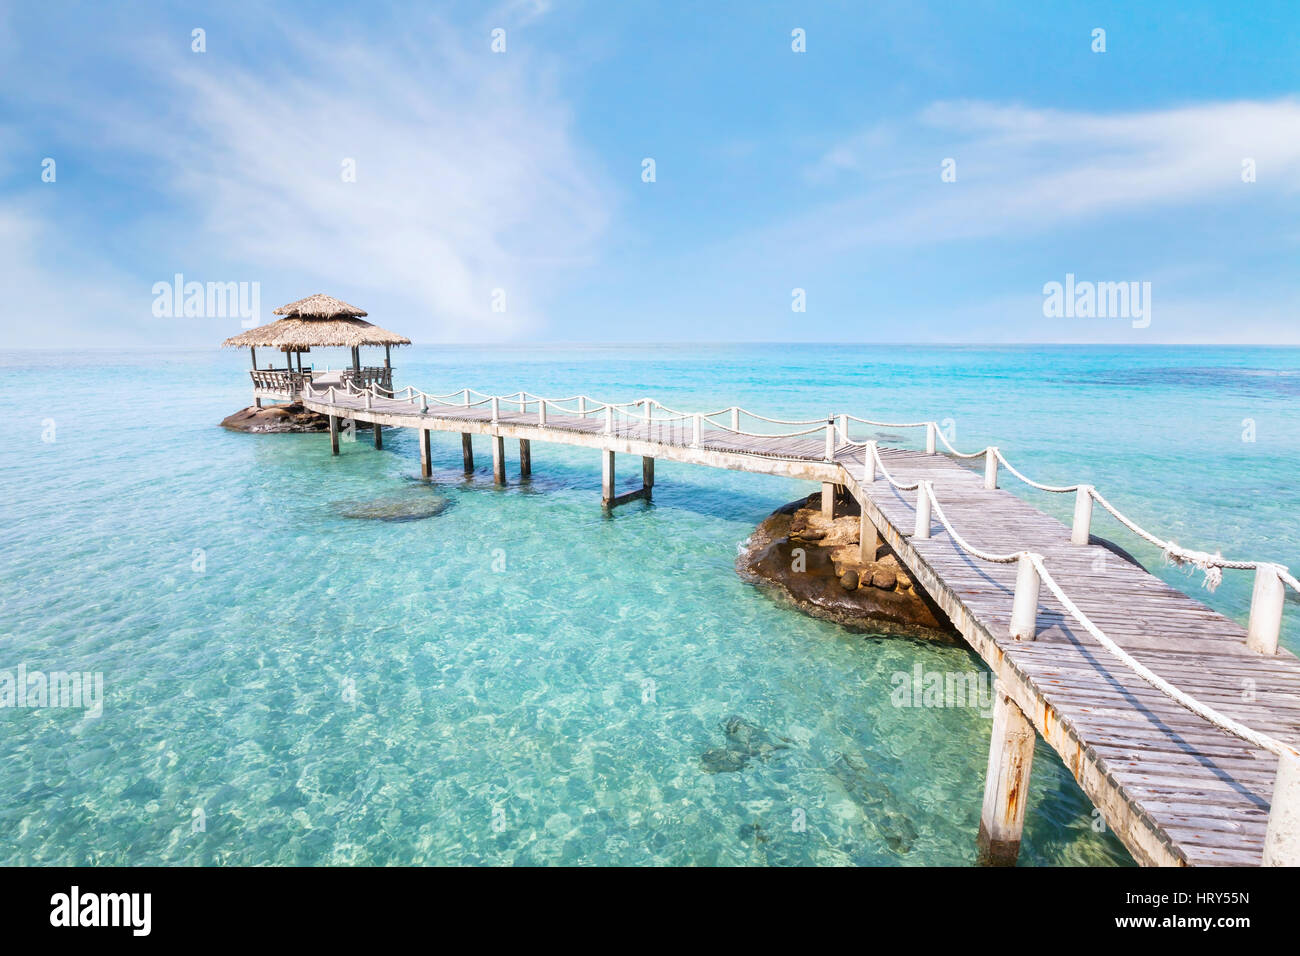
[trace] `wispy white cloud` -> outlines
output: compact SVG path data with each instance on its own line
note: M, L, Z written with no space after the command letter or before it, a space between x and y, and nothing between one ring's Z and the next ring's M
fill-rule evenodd
M840 197L817 207L797 222L780 227L784 236L794 231L827 247L879 241L917 243L989 236L1037 235L1060 225L1111 214L1125 214L1151 207L1243 196L1242 189L1294 193L1300 188L1300 100L1279 100L1203 104L1165 110L1104 114L1041 109L976 102L933 104L905 123L882 124L829 147L804 171L811 184L835 189ZM957 182L941 182L939 165L947 157L956 161ZM1257 183L1242 183L1242 164L1247 158L1256 162Z
M179 271L196 280L259 280L264 287L264 311L290 298L321 290L367 306L375 317L419 341L491 340L538 332L547 325L547 298L569 271L592 261L612 204L596 163L578 144L564 99L551 81L547 63L526 51L492 54L485 26L477 37L433 20L403 24L411 31L406 40L351 38L295 22L280 23L279 60L239 66L220 54L215 34L205 56L156 45L142 63L158 62L154 99L113 102L111 94L81 106L66 96L55 104L62 122L105 156L136 159L159 194L103 244L105 261L113 260L113 244L130 234L136 259L150 260L153 274L130 279L136 292ZM542 16L549 2L509 4L510 24ZM493 311L494 290L503 290L505 311ZM31 293L44 304L55 289ZM355 181L346 181L345 162L355 167Z

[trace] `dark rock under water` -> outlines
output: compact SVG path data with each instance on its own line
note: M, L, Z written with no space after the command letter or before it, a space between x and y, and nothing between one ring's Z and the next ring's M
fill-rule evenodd
M433 517L445 511L451 502L440 495L422 489L368 500L341 502L335 504L336 513L342 518L399 522L420 520Z
M753 759L765 761L780 751L788 750L791 742L788 738L770 734L758 726L735 714L721 722L720 726L726 738L726 746L708 750L700 757L702 769L707 773L739 772Z

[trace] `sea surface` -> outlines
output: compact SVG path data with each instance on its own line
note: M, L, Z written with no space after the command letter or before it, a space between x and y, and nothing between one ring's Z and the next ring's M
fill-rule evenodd
M991 720L985 706L896 706L913 672L987 676L966 650L848 632L797 613L735 575L737 548L772 509L816 489L802 482L659 462L654 500L601 513L598 453L535 443L531 483L518 482L516 448L508 446L509 486L493 487L486 441L473 477L463 476L457 436L433 434L434 482L421 483L415 437L391 430L377 453L365 431L331 458L327 435L236 435L216 423L250 401L245 353L196 351L0 353L8 422L0 434L0 668L102 674L102 716L74 708L0 708L0 864L973 864ZM778 345L771 346L418 348L396 351L397 384L630 399L652 396L673 407L706 411L736 403L777 418L843 412L891 420L939 419L960 449L996 442L1019 468L1043 482L1089 481L1144 525L1189 546L1300 566L1300 350L1251 348L967 348ZM1127 865L1132 862L1048 747L1038 744L1021 865ZM1251 576L1231 571L1214 594L1099 512L1096 526L1169 581L1244 622ZM1006 486L1067 521L1072 502L1007 482ZM1300 651L1300 607L1289 601L1284 644ZM620 459L622 487L639 482L637 462ZM920 436L884 431L886 440L915 444Z

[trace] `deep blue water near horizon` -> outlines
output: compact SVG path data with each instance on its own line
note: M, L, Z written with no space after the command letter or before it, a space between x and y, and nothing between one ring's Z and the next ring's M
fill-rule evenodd
M894 674L980 668L965 650L851 633L795 612L735 576L736 549L765 515L813 488L797 481L659 463L654 501L601 514L596 453L535 443L531 484L517 482L517 449L508 445L509 486L493 488L485 442L473 478L462 477L457 437L434 434L434 483L420 483L414 436L390 430L379 453L364 432L333 459L326 435L246 436L217 428L220 418L249 403L245 352L0 352L0 377L16 407L0 441L3 604L0 667L103 672L104 716L87 720L76 710L0 710L0 863L593 864L972 864L990 725L978 708L893 707ZM396 350L397 382L444 393L457 388L656 399L679 408L711 410L734 402L775 417L811 417L838 410L887 420L950 419L956 445L970 451L996 441L1019 468L1045 482L1089 481L1141 523L1186 545L1300 566L1295 474L1300 463L1300 350L1252 348L766 346L419 348ZM1128 864L1116 838L1094 831L1092 808L1052 751L1038 745L1022 864ZM1244 622L1251 576L1231 571L1213 595L1099 513L1096 526L1169 581ZM788 746L735 772L707 773L701 755L727 744L720 723L736 714ZM347 516L376 504L424 507L436 496L446 509L423 520L393 522ZM1007 482L1005 486L1068 521L1071 502ZM1289 602L1284 644L1300 650L1296 605ZM636 484L637 463L620 459L621 483Z

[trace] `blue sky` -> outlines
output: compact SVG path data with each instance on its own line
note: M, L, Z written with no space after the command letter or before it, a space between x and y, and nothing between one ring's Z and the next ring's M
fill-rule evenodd
M54 1L0 9L0 259L9 307L1 321L4 346L212 345L240 329L237 318L154 316L154 284L161 281L259 282L262 319L277 305L320 290L367 308L372 320L422 342L742 341L1300 343L1300 7L1293 3L603 3L565 0L399 5L313 3L260 5L71 4ZM1044 317L1043 286L1070 274L1084 281L1151 282L1151 325L1137 329L1125 318ZM206 52L192 52L192 29L205 30ZM793 29L806 32L806 53L791 50ZM793 289L805 289L806 312L792 311ZM505 29L505 53L490 49L495 28ZM56 181L42 182L44 159L55 159ZM956 181L941 181L942 163L955 159ZM642 181L643 159L655 160L655 182ZM1105 29L1105 53L1092 51L1095 28ZM1244 159L1255 161L1256 181L1242 182Z

